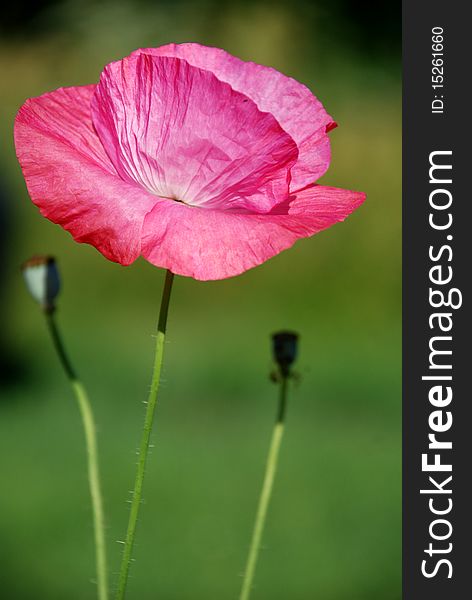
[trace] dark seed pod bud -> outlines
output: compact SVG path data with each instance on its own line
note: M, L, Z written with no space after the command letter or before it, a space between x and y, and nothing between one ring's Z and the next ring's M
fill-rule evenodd
M283 376L288 376L290 371L290 367L297 357L298 345L298 339L299 337L297 333L288 331L281 331L272 335L273 349L274 357L279 366Z
M51 314L55 309L54 301L58 294L60 289L60 280L58 271L55 260L52 256L34 256L22 264L21 268L27 288L31 295L41 306L44 311Z

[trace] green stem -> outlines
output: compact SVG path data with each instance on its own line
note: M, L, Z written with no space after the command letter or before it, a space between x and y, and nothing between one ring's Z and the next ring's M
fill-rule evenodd
M140 446L135 483L131 505L128 525L120 571L116 599L122 600L125 596L131 558L142 494L143 483L152 427L153 420L157 399L163 356L167 319L170 298L174 274L167 270L161 303L156 340L156 347L151 386L147 403L143 432Z
M108 594L104 517L103 505L100 485L96 431L91 405L84 387L77 376L66 353L64 345L55 320L53 312L46 312L46 318L48 327L56 350L62 365L70 382L78 404L82 420L86 443L88 467L88 477L93 513L98 595L99 600L107 600Z
M242 588L240 596L240 600L249 600L251 591L265 523L268 507L270 500L277 467L279 452L284 431L286 406L287 384L287 376L282 376L277 417L274 427L267 460L264 480L258 506L249 552L244 575Z

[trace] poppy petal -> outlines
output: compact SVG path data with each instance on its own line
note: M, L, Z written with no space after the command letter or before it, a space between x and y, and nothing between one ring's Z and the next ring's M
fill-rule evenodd
M141 231L145 214L151 210L155 202L155 197L136 185L131 185L120 178L105 152L92 124L90 109L90 102L96 86L63 88L28 100L21 108L15 121L15 141L17 154L31 198L45 217L69 231L77 242L90 243L109 259L122 264L131 264L141 253Z
M136 54L145 54L174 57L184 59L194 66L211 72L219 79L230 84L233 89L243 93L252 99L262 111L271 113L277 120L281 126L295 141L299 150L299 158L292 171L291 190L297 190L319 179L328 169L331 156L329 139L327 133L337 125L320 102L306 86L272 68L239 59L219 48L208 47L195 43L170 44L156 48L137 49Z
M154 265L169 269L175 273L201 280L221 279L234 276L260 264L294 244L297 239L308 237L344 219L364 201L366 194L347 190L314 185L294 195L286 202L277 206L272 213L263 215L255 213L239 214L187 206L163 199L159 200L152 211L146 217L143 230L143 256Z
M288 195L290 171L298 156L296 144L271 114L261 112L253 101L219 80L210 72L190 66L186 61L174 58L143 55L137 55L109 65L104 70L92 104L93 120L98 133L117 171L123 179L140 184L156 196L169 198L193 205L217 208L268 211Z

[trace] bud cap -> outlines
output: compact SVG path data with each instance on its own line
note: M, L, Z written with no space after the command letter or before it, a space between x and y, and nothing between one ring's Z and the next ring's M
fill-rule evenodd
M27 288L31 295L41 306L47 312L53 312L55 308L54 301L58 294L60 289L60 281L59 274L54 257L50 256L34 256L23 263L21 267L23 275Z

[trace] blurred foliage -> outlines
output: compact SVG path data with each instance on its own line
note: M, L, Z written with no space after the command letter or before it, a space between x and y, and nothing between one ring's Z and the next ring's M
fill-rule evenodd
M326 41L333 37L347 45L372 54L378 52L392 56L401 49L399 31L402 6L398 3L358 2L354 0L294 0L289 4L284 0L267 0L263 2L251 0L171 0L121 0L118 5L135 14L167 15L183 22L200 14L203 28L210 32L232 12L249 12L257 5L263 8L265 13L281 10L294 16L301 28L305 27L307 31L315 25L318 37ZM84 15L98 14L104 10L110 12L118 3L107 0L85 0L81 2L74 0L43 0L22 2L8 3L4 9L0 26L2 35L14 38L44 37L56 32L78 32L77 26ZM310 36L306 35L308 43Z
M80 422L72 398L52 351L41 316L24 290L17 265L38 251L57 255L65 281L58 317L71 352L92 397L100 428L100 450L109 527L110 565L116 574L127 517L127 491L132 485L135 458L152 360L152 342L164 273L141 260L128 269L108 262L90 246L77 245L64 230L43 219L29 200L14 152L11 129L17 108L27 98L58 87L96 82L103 65L139 47L157 46L170 41L194 41L223 47L237 56L276 67L309 85L341 126L331 133L334 160L322 183L367 191L368 201L347 220L237 278L205 284L178 277L171 307L168 342L153 453L149 466L129 598L175 600L237 598L277 399L268 377L271 367L269 334L285 327L300 331L299 383L292 392L282 458L256 578L255 600L395 600L401 598L400 438L400 263L401 125L398 9L376 4L369 8L346 0L239 2L49 0L28 11L25 3L11 4L2 18L0 154L0 298L2 305L0 436L2 491L0 498L2 596L11 600L80 600L94 597L91 523Z

